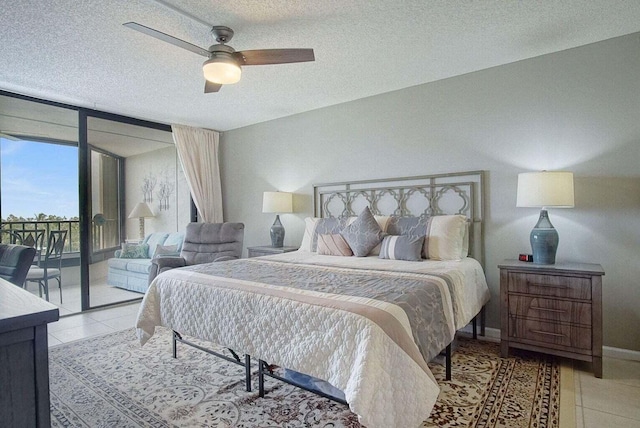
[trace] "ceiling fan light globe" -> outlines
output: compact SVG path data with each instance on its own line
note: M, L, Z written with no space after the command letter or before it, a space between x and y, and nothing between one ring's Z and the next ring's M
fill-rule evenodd
M204 62L203 67L203 72L205 79L211 82L219 84L233 84L238 82L241 77L241 68L233 59L214 57Z

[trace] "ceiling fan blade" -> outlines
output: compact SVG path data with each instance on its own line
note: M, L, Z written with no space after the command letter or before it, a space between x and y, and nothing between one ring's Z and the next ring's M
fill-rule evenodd
M241 65L261 65L276 64L291 63L313 61L315 60L313 49L267 49L263 50L251 50L235 52L233 55L239 61Z
M221 89L222 85L223 84L219 84L211 82L207 80L205 80L205 86L204 93L208 93L217 92Z
M124 26L140 32L163 41L190 51L203 56L208 57L210 56L210 52L202 48L177 38L140 24L133 22L128 22L123 24Z

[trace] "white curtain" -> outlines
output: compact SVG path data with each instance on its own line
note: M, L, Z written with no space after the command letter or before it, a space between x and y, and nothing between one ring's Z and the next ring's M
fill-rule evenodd
M218 157L219 133L215 131L179 125L172 125L172 133L180 162L185 173L187 182L199 216L199 220L208 223L223 223L222 193Z

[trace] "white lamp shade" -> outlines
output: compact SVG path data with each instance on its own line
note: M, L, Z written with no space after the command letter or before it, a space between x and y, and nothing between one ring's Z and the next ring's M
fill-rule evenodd
M204 62L203 67L203 73L206 80L219 84L233 84L238 82L241 77L241 68L232 59L223 57L214 57Z
M284 192L264 192L263 197L263 206L262 213L289 213L293 212L292 207L292 194Z
M154 217L154 215L148 204L145 202L139 202L134 208L129 215L128 218Z
M539 172L520 173L518 176L517 199L517 207L543 207L570 208L574 207L574 196L573 173L564 171L543 171Z

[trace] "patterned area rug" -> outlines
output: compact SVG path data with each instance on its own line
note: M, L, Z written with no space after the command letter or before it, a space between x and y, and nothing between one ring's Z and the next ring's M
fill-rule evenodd
M171 334L163 329L141 348L135 336L134 329L111 334L50 348L51 415L53 427L264 427L344 427L355 428L361 426L347 407L269 378L265 381L267 396L261 399L256 392L248 393L244 390L244 369L183 344L178 345L178 360L171 357ZM430 365L442 389L436 406L424 427L558 427L560 370L557 363L538 355L522 353L508 359L500 359L498 344L460 339L453 357L453 382L444 382L444 367L435 363ZM253 388L257 390L257 377Z

